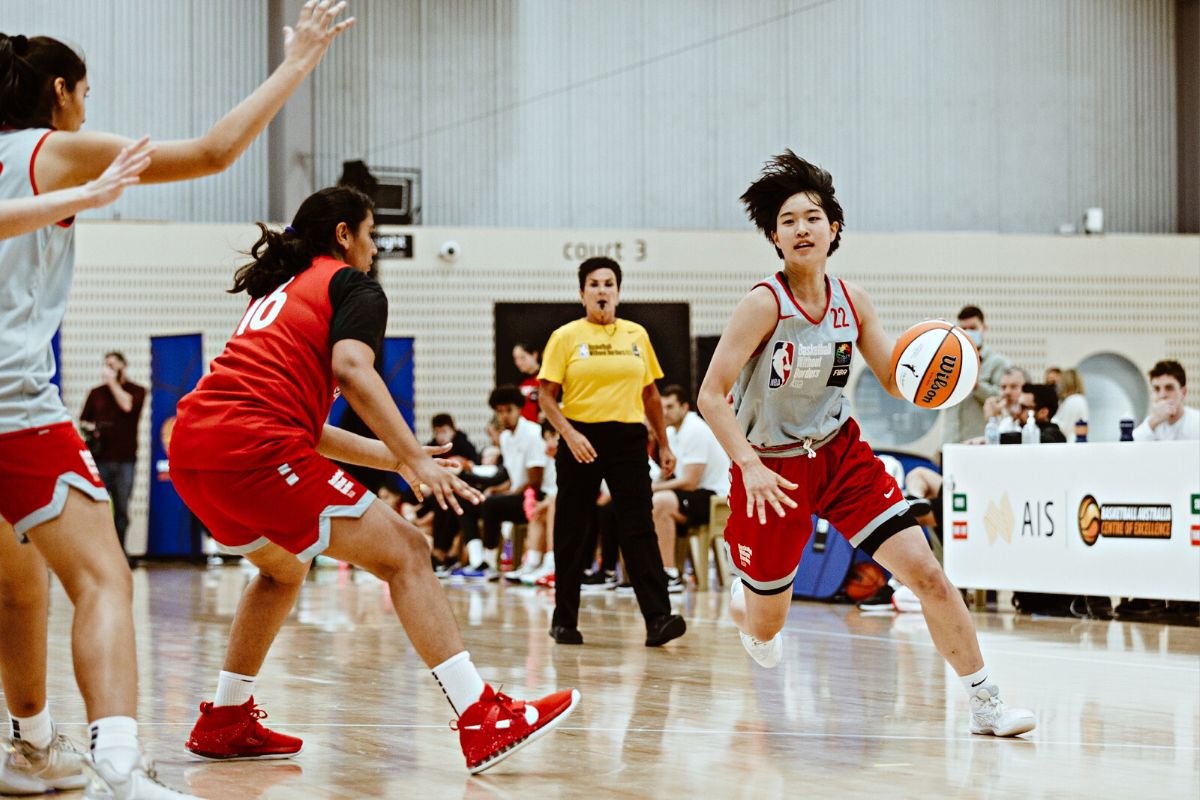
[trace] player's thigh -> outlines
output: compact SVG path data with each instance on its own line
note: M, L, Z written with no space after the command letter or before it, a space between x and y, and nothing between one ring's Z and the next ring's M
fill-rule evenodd
M62 512L55 518L31 528L26 535L58 577L69 595L75 597L78 592L94 588L118 589L131 596L132 580L126 557L120 545L108 503L95 500L70 487Z
M923 587L933 587L945 584L946 579L921 529L915 526L910 526L891 536L879 545L873 556L876 561L889 571L902 583L915 591Z
M331 520L330 540L324 555L356 565L386 579L401 569L417 563L429 568L429 548L421 532L385 504L376 499L359 518L335 518Z
M242 555L257 567L261 576L282 584L295 585L304 581L311 566L311 560L301 560L294 554L274 543L269 543Z

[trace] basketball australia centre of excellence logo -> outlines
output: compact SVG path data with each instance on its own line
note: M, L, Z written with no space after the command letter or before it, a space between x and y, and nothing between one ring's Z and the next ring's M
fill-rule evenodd
M1089 494L1081 498L1077 517L1080 536L1086 545L1093 546L1100 537L1109 538L1170 539L1172 530L1172 508L1170 504L1102 504L1093 496Z

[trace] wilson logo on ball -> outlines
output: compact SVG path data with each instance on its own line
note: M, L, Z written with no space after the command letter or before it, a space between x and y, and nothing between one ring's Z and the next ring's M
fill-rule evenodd
M964 331L943 320L929 320L913 326L899 338L892 353L891 368L897 386L902 396L919 407L932 409L949 408L961 402L974 390L979 374L979 357L976 348Z

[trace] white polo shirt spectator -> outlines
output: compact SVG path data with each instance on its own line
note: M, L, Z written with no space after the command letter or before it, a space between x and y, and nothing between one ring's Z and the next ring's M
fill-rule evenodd
M500 435L500 446L503 464L509 475L511 483L510 493L522 488L528 483L528 471L532 466L545 468L547 461L540 425L522 417L513 431L503 430Z
M710 491L719 496L727 496L730 488L729 476L730 470L730 460L706 422L693 411L688 411L678 427L667 426L668 444L677 457L677 471L684 466L692 464L703 464L705 468L697 488Z

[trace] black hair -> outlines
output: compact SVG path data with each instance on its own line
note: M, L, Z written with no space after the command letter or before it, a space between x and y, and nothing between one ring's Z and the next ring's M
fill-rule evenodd
M791 196L803 193L814 197L831 224L838 223L838 230L831 242L827 255L832 255L839 246L841 233L845 226L843 209L838 202L830 173L796 155L789 149L767 161L760 176L740 197L749 217L772 244L780 209ZM783 252L776 246L776 254L783 259Z
M589 258L582 262L578 269L578 273L579 287L581 291L584 289L587 277L593 272L602 269L611 269L614 273L618 290L620 289L622 281L622 273L620 265L614 260L610 258L601 256Z
M523 406L525 402L524 397L518 388L510 384L498 386L489 394L488 406L494 410L501 405L513 405L519 408Z
M451 415L447 413L437 413L432 418L431 427L435 428L442 427L448 427L456 429L454 421Z
M540 348L533 347L529 341L524 339L515 341L512 347L520 347L528 353L532 355L540 355Z
M670 384L663 389L660 394L662 397L673 396L681 405L685 404L691 407L690 394L680 384Z
M1058 410L1059 404L1057 392L1051 384L1043 384L1025 383L1022 387L1022 393L1032 394L1037 410L1045 408L1049 411L1049 416L1054 417Z
M554 434L558 434L558 431L549 420L542 420L541 425L542 434L544 435L553 433Z
M123 364L128 365L128 362L125 356L122 352L113 350L115 351L110 351L105 354L104 357L106 359L110 357L114 357L121 361Z
M1161 376L1170 376L1176 378L1181 388L1186 386L1186 374L1182 365L1177 360L1159 360L1149 372L1149 376L1151 380Z
M18 128L52 127L52 116L56 101L54 83L56 79L63 78L67 91L72 91L87 72L85 60L74 49L55 39L43 36L28 38L22 35L11 36L0 33L0 125Z
M344 223L355 232L375 206L370 198L359 190L350 187L338 186L319 190L303 201L290 225L283 232L273 231L261 222L256 223L262 234L247 254L255 260L237 269L230 293L235 294L245 291L253 298L264 296L285 281L307 269L316 257L322 255L341 257L335 234L338 223Z
M960 321L974 318L978 318L981 323L985 322L984 314L979 307L972 305L966 305L958 312L957 319Z

